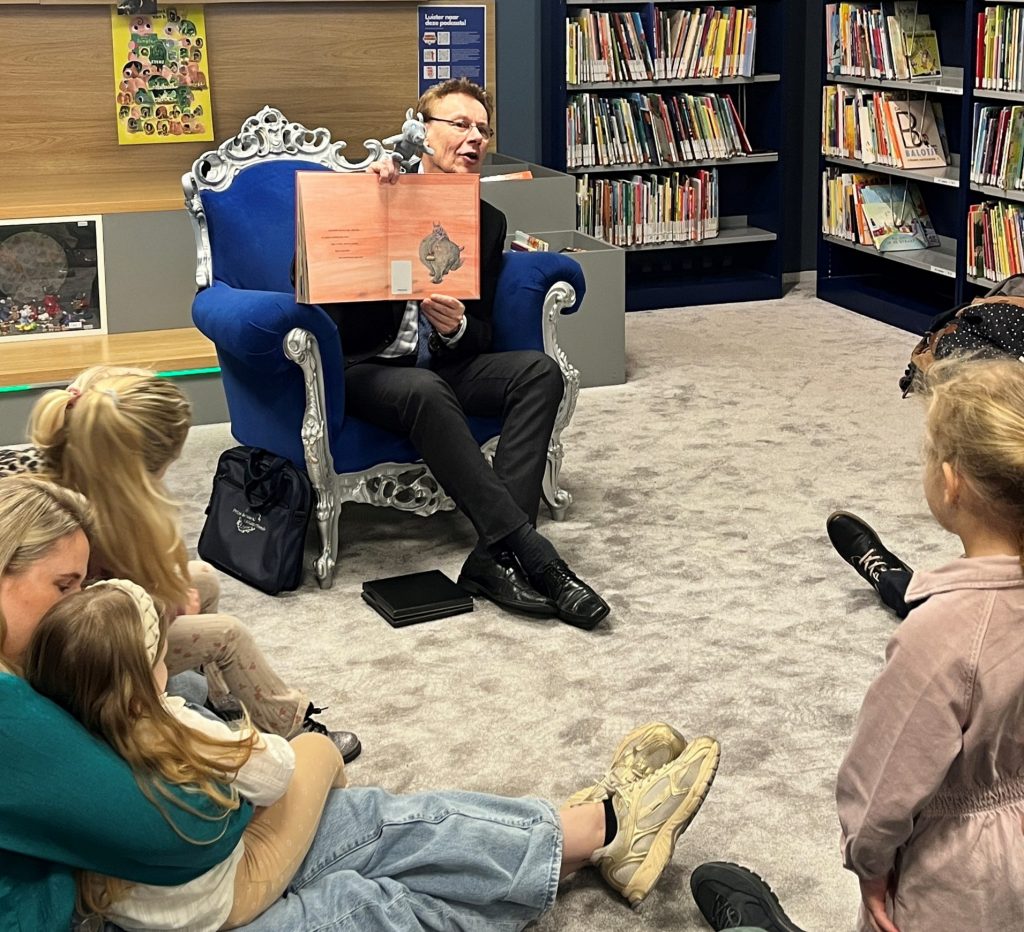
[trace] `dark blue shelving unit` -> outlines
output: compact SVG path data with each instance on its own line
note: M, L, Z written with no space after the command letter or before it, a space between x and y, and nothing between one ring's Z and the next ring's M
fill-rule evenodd
M920 0L918 14L928 14L938 37L944 75L937 81L889 81L826 73L826 61L822 62L822 82L925 93L942 107L953 164L946 171L906 170L819 155L821 172L830 166L892 177L894 185L909 177L916 180L942 244L937 248L885 254L826 235L818 235L817 296L849 309L915 333L923 333L931 319L942 311L984 293L997 283L966 276L967 210L973 203L1000 198L1020 201L1022 192L1006 192L970 183L974 102L1024 102L1024 94L974 89L976 15L995 3L971 0Z
M668 0L664 2L631 2L620 0L558 0L544 4L544 53L542 58L543 164L567 171L565 135L566 105L572 94L586 92L612 97L640 90L671 93L728 92L732 95L756 154L750 157L689 162L658 168L647 165L568 169L572 175L621 176L715 167L719 170L721 236L696 243L626 247L626 310L640 310L775 298L782 294L781 240L783 227L781 164L790 152L798 156L799 138L786 139L783 130L783 84L790 66L786 54L787 33L785 19L788 0L753 0L749 3L714 4L757 7L755 78L663 80L568 85L566 80L565 22L579 8L640 11L646 24L653 24L655 10L709 5L707 0Z

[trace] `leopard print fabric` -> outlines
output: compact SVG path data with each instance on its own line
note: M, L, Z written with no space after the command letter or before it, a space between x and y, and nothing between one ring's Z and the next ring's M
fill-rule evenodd
M18 447L0 447L0 478L24 473L37 474L42 471L42 464L39 452L34 446L20 446Z

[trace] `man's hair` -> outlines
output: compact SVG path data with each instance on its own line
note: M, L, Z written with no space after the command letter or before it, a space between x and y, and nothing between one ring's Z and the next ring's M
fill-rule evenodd
M432 115L432 108L437 102L446 97L455 94L462 94L477 100L486 110L488 123L492 123L494 108L493 99L488 91L465 77L453 79L432 86L421 96L416 106L416 112L421 113L425 119Z

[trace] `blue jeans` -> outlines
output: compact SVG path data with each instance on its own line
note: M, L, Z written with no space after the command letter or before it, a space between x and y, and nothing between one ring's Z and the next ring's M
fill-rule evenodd
M331 791L310 851L281 899L253 922L243 927L247 932L369 932L427 930L471 932L478 930L519 930L553 906L558 884L562 850L562 827L554 809L548 802L529 798L516 799L455 791L396 796L377 788L359 787Z

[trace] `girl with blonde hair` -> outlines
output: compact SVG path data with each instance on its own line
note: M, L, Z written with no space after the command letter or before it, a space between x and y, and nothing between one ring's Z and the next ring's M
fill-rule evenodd
M927 503L938 524L961 540L965 556L931 572L915 572L907 591L907 603L917 603L888 645L885 666L866 694L854 738L839 772L837 793L845 865L859 877L862 896L861 929L885 932L933 932L1021 928L1024 920L1024 611L1024 366L1016 359L943 362L929 370L923 486Z
M44 477L87 496L96 513L91 576L128 578L144 588L170 616L168 666L172 674L201 667L246 707L258 728L287 738L307 730L328 733L312 716L318 711L304 692L286 685L272 669L245 625L232 616L218 613L219 584L211 567L199 561L189 561L181 535L178 508L164 486L163 475L180 454L191 424L191 405L175 383L146 370L101 366L87 369L65 390L46 391L36 403L30 416L29 435L40 456ZM330 732L347 762L355 759L362 747L352 732Z
M85 872L79 877L80 910L84 916L103 916L127 930L170 929L212 930L237 927L260 915L280 896L310 847L329 789L346 785L343 762L335 745L323 735L301 734L290 744L279 736L256 732L246 720L238 731L206 718L166 694L167 623L146 592L130 581L114 579L94 584L54 605L37 626L25 658L25 676L36 691L57 703L110 746L133 769L140 788L175 831L177 810L195 813L195 804L172 794L170 787L179 786L204 799L224 818L239 807L241 797L260 808L229 856L192 882L172 887L134 884ZM292 782L297 752L305 762L301 777Z

